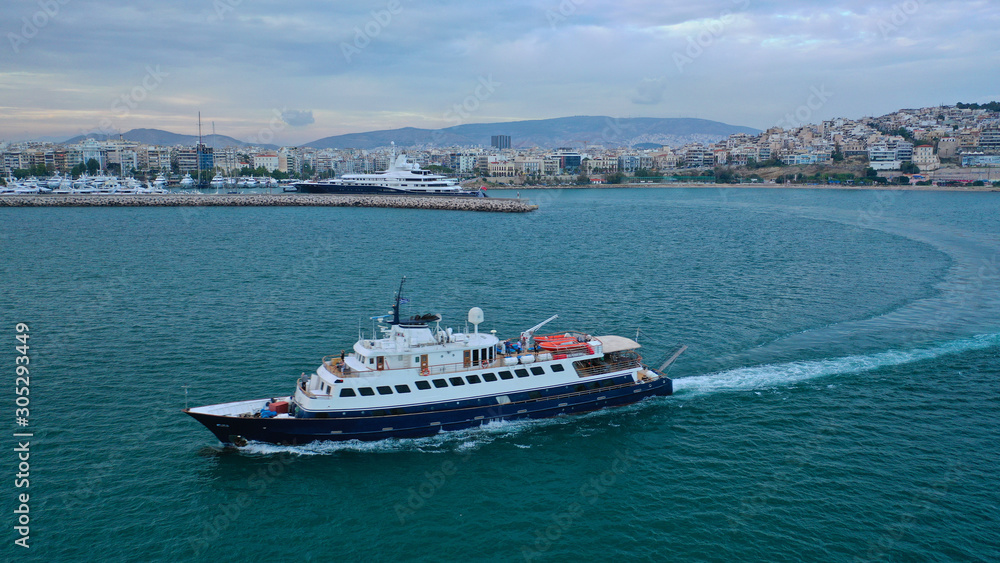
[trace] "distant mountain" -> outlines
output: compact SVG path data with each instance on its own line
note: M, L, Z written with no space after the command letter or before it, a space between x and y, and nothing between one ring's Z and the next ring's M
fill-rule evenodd
M149 145L171 146L176 145L192 146L197 144L198 137L194 135L183 135L156 129L133 129L122 135L125 140L138 142ZM205 135L201 138L206 146L220 148L233 146L240 147L250 146L250 144L224 135ZM110 134L93 133L85 135L80 135L64 141L65 144L74 144L89 138L100 141L117 139L119 134ZM270 149L278 149L277 145L258 144L257 146Z
M544 148L565 147L583 148L587 146L602 145L606 147L667 145L678 146L693 142L715 142L735 133L758 134L760 130L702 119L686 118L615 118L600 116L576 116L550 119L517 121L513 122L465 124L436 130L413 128L406 128L331 136L301 145L316 148L349 148L368 149L386 146L393 142L398 146L428 145L433 146L468 145L489 145L492 135L509 135L514 148L536 146Z
M538 146L544 148L566 147L583 148L590 146L649 148L662 145L679 146L693 142L712 143L736 133L758 134L759 130L702 119L686 118L615 118L599 116L576 116L559 118L496 123L474 123L433 130L410 127L332 136L301 145L316 148L346 148L369 149L388 146L393 142L400 147L415 146L489 145L492 135L510 135L513 148ZM156 129L133 129L123 134L124 139L151 145L171 146L176 145L191 146L197 144L197 135L183 135ZM205 135L202 140L206 145L220 148L229 146L246 147L248 143L223 135ZM92 133L71 138L63 142L69 145L90 138L100 141L119 138L117 134ZM278 149L276 145L265 144L256 146L269 149Z

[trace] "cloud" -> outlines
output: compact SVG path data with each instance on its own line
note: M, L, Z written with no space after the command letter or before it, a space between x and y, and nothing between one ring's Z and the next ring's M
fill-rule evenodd
M663 100L666 87L666 80L662 78L655 79L645 78L636 87L636 92L632 99L632 103L643 105L655 105L661 103Z
M816 118L865 115L905 107L988 98L997 88L990 70L1000 66L994 31L1000 23L1000 5L982 0L892 0L880 4L862 0L708 0L683 3L654 0L511 0L500 3L472 3L461 0L375 0L364 3L318 4L310 0L286 0L277 11L275 3L238 0L133 0L128 3L94 0L60 1L58 15L39 14L37 1L0 2L0 62L0 139L10 132L34 131L37 136L95 128L103 119L112 119L116 128L161 128L192 134L198 112L217 125L219 133L242 138L269 126L277 108L311 108L286 112L280 141L307 142L318 136L407 126L444 127L447 112L473 95L481 77L492 76L500 86L463 121L495 121L579 115L698 117L761 128L802 104L811 86L837 85L838 96ZM148 68L161 68L165 79L154 89L144 88ZM359 30L366 32L361 50L346 61L341 44L354 45ZM692 59L679 71L676 53ZM45 25L26 27L34 18Z
M315 122L313 115L312 110L286 110L281 113L282 120L289 125L296 127L306 126Z

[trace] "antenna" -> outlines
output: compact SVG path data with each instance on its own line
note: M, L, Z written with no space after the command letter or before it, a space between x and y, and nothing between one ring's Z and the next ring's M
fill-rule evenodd
M660 366L660 367L657 371L661 372L668 367L687 349L687 345L682 345L664 364Z
M196 153L197 159L196 165L198 180L198 187L201 188L201 148L203 143L202 140L201 115L199 110L198 115L198 145L196 149Z
M405 276L403 276L398 290L397 291L395 302L392 311L393 315L393 319L392 324L397 325L400 323L399 314L400 304L404 301L402 297L402 289L406 279Z

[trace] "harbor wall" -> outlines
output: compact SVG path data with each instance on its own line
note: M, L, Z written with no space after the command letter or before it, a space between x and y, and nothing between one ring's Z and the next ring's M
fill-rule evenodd
M355 207L376 207L518 213L533 211L538 207L520 199L434 196L430 197L395 195L278 194L69 194L35 194L31 195L0 195L0 207L133 207L156 206L296 206Z

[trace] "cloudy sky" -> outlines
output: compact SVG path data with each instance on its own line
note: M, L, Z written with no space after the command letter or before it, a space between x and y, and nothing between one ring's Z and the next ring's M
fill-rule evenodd
M239 0L132 0L126 3L94 0L6 0L0 4L0 140L67 137L94 130L114 131L145 127L195 135L199 110L206 130L241 138L295 145L334 134L409 126L431 128L467 123L587 115L626 117L697 117L764 129L785 119L876 116L900 108L1000 98L999 3L995 1L711 0L692 2L629 0L508 0L501 2L386 0L342 2Z

